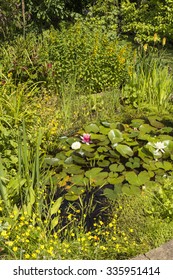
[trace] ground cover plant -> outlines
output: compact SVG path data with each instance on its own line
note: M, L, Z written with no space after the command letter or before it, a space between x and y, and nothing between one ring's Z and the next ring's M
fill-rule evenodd
M172 181L173 151L172 92L173 87L172 78L171 61L166 50L166 38L164 32L158 35L151 27L152 35L148 33L148 39L136 46L117 34L122 27L115 16L119 16L119 7L114 5L114 1L98 1L97 5L90 7L85 18L76 13L73 24L60 24L58 30L53 27L39 34L34 32L27 33L28 26L21 26L25 34L2 44L0 59L0 259L127 259L160 245L173 237ZM51 9L47 17L47 25L51 20ZM133 3L126 1L125 9ZM143 39L143 33L138 32L137 36ZM13 32L6 27L5 34ZM41 10L43 16L45 11Z

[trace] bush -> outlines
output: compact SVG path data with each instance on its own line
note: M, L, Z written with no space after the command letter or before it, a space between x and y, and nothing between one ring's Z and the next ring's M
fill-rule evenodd
M43 37L36 38L33 34L28 35L26 39L20 38L17 39L11 47L4 46L1 56L2 72L5 77L10 73L15 84L26 82L34 83L38 82L50 89L56 91L61 91L62 85L73 82L77 92L99 92L105 89L118 87L124 83L128 77L127 68L131 53L131 46L125 42L116 39L111 40L105 32L100 28L95 26L90 26L90 22L79 21L67 30L63 28L61 32L53 30L43 32ZM3 83L5 82L4 78L1 78Z

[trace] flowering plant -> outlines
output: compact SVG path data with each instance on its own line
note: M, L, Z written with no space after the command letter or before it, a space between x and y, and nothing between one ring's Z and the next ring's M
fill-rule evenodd
M91 135L87 133L84 133L83 136L79 137L82 139L82 143L84 143L88 145L93 142L91 140Z

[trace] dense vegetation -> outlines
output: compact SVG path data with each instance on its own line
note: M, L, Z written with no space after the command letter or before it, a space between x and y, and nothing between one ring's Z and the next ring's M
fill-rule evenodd
M173 141L172 100L173 87L172 76L172 62L169 54L171 45L173 1L131 1L127 0L83 1L54 0L50 1L9 1L0 1L0 23L1 42L0 65L0 257L4 259L126 259L160 245L173 237L173 197L172 193Z

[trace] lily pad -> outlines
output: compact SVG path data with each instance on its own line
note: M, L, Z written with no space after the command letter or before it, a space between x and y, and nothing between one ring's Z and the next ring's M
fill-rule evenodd
M118 164L120 165L116 164L113 164L109 166L110 171L117 172L122 172L125 168L123 164Z
M108 138L109 138L112 144L119 143L117 142L122 142L123 141L123 137L121 132L117 129L112 129L108 134Z
M118 197L120 197L118 196L122 194L122 185L120 184L116 184L115 186L114 184L114 188L113 190L109 188L105 188L104 190L104 194L108 199L113 200L117 200Z
M85 192L85 188L81 187L72 186L69 191L64 195L66 196L64 196L66 200L70 201L74 201L78 199L80 195L81 195Z
M98 167L94 167L96 168L93 168L85 172L85 176L89 178L93 178L97 176L99 174L100 174L103 169Z
M129 146L121 144L118 144L116 147L116 149L123 157L127 158L131 156L133 156L133 151Z
M92 123L90 124L85 127L85 131L88 133L94 132L92 133L98 133L99 132L99 128L96 124Z

